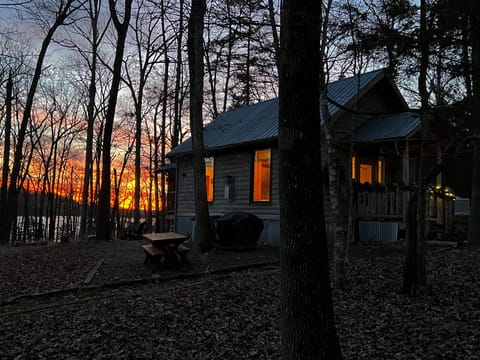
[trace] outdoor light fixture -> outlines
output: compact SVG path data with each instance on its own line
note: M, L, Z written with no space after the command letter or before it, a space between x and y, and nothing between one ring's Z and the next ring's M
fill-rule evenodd
M429 195L436 196L442 198L446 198L455 199L455 195L449 187L436 184L438 185L432 186L427 191L431 194Z

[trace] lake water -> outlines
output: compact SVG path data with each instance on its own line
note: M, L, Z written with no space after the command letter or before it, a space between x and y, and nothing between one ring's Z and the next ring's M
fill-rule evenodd
M30 217L27 219L23 216L17 217L16 234L17 238L16 239L17 242L24 242L43 241L48 239L49 229L49 219L45 216L40 218L36 217ZM54 242L60 242L63 236L73 236L78 233L80 224L80 216L57 216L55 220Z
M29 242L49 240L49 225L47 216L41 217L41 221L37 218L31 217L26 221L24 216L17 217L16 236L16 242ZM79 232L80 224L80 216L57 216L55 221L54 242L61 242L63 238L68 238L68 240L73 240ZM133 222L133 218L128 218L121 219L127 228ZM143 217L140 221L143 222L147 220ZM118 233L122 230L117 229ZM116 232L113 236L117 236Z

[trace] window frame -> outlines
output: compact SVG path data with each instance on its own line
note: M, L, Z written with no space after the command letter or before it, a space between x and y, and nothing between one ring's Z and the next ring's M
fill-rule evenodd
M209 156L204 158L205 166L206 189L207 201L209 203L213 203L215 199L215 160L213 156ZM210 184L208 183L207 168L210 167L206 164L210 162L211 162L212 174ZM211 189L211 200L209 197L209 189Z
M251 178L250 185L251 183L250 199L251 203L258 205L265 204L271 204L272 200L272 147L266 148L259 148L254 150L252 154L251 173ZM269 172L268 176L269 180L268 189L268 200L255 200L255 187L256 163L257 153L264 151L269 150Z

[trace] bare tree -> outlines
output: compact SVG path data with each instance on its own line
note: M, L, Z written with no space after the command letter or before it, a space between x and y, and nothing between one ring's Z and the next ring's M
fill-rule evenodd
M88 0L87 11L89 16L90 24L90 31L82 36L87 39L89 43L91 52L90 59L85 53L85 59L89 65L90 77L88 89L87 120L87 124L84 173L82 193L82 203L80 221L79 238L85 240L87 236L87 222L89 199L89 187L93 174L93 152L94 130L94 124L96 116L95 106L97 87L97 75L98 51L102 37L99 30L99 20L102 3L102 0Z
M336 332L329 270L322 181L322 166L319 107L320 89L319 79L321 62L319 47L320 39L322 2L314 0L283 1L281 20L280 68L279 146L280 158L280 227L281 251L281 359L341 359L340 348Z
M334 224L334 231L333 256L335 264L335 275L337 286L342 289L345 286L346 278L347 244L348 224L348 216L349 210L347 205L349 196L347 189L351 179L347 175L343 181L339 181L340 164L339 158L343 159L345 154L338 154L333 123L328 107L328 76L326 63L327 59L326 55L328 38L327 33L329 25L329 18L332 5L332 0L328 0L323 6L322 17L321 55L320 84L320 109L323 122L327 155L326 166L328 170L329 201L331 212L331 218Z
M160 150L161 154L160 165L157 157L155 160L155 193L158 194L159 192L158 175L157 170L159 165L164 166L165 166L167 138L167 106L169 95L169 71L170 67L169 50L169 40L167 40L166 15L166 8L164 0L161 1L162 19L161 24L164 61L164 72L162 104L162 108L160 134ZM157 215L159 214L158 201L158 196L156 196L156 231L165 231L166 225L166 213L167 209L166 204L166 176L165 172L162 172L160 181L161 203L162 205L161 218ZM158 148L157 146L154 150L157 155L158 153ZM158 140L154 143L158 145Z
M54 2L54 19L52 23L47 25L48 29L39 52L35 69L28 93L21 123L17 137L11 174L6 206L2 207L5 212L1 214L0 231L4 243L9 241L12 224L17 212L18 196L19 191L17 181L20 174L23 157L23 148L27 127L29 123L35 94L42 72L43 65L47 52L49 46L57 29L62 26L69 17L81 7L83 1L73 0L67 0ZM47 19L49 17L43 17L42 20Z
M128 133L126 137L122 141L128 144L127 148L123 155L123 158L119 174L116 168L114 168L114 191L115 189L114 198L114 205L112 211L112 222L115 221L117 226L116 227L117 231L122 228L122 223L120 215L120 198L122 182L125 171L127 167L128 162L133 150L136 136L130 136L130 134L134 132L132 127L132 131Z
M12 75L10 72L6 86L5 113L4 143L3 154L2 178L1 182L0 193L0 204L5 204L7 197L7 188L9 171L10 157L10 137L12 117L13 85L13 80Z
M183 58L183 53L182 48L184 32L183 26L184 10L185 5L183 0L179 0L178 4L179 8L178 27L176 32L177 36L176 41L177 51L176 58L175 79L174 102L174 116L171 133L171 147L174 148L179 144L181 132L181 123L182 103L183 103L181 94L182 92Z
M123 22L119 17L119 13L116 8L116 0L109 0L109 5L112 21L116 30L117 36L116 50L113 68L113 75L112 82L109 94L109 98L104 130L103 136L102 153L102 169L101 186L99 194L98 210L96 221L96 237L102 239L111 239L110 209L111 207L110 201L111 187L111 169L110 171L111 160L110 156L111 152L111 141L116 109L118 91L120 86L123 56L125 45L131 14L132 0L125 0L123 12Z
M416 187L415 193L409 202L407 225L406 253L404 274L403 291L408 294L415 296L422 295L426 289L427 282L426 275L425 250L426 200L426 160L428 145L428 137L430 129L429 116L430 118L428 99L429 95L427 87L427 74L429 63L429 47L430 41L427 22L427 0L420 0L420 20L419 39L420 61L420 68L418 80L418 87L421 100L420 116L422 127L422 134L419 164L417 172Z
M277 59L275 37L277 29L276 20L277 12L273 3L269 5L264 1L214 1L210 3L206 24L205 55L208 85L205 98L205 105L213 117L217 116L229 107L235 107L260 101L273 96L277 93L278 84Z
M194 171L195 213L196 218L195 227L195 242L202 253L211 249L214 235L210 220L206 189L203 130L203 117L202 113L204 66L203 59L204 55L203 42L204 17L206 10L205 0L193 0L191 12L188 27L188 52L190 83L190 124L192 136L193 163Z
M134 202L134 223L140 222L141 172L142 132L142 127L144 112L144 102L145 88L152 72L159 65L162 54L165 50L166 43L165 30L163 22L165 8L161 0L161 8L162 14L156 15L148 1L139 1L134 21L132 28L134 53L125 60L125 76L124 80L130 92L134 104L136 125L135 158L135 179ZM168 74L168 61L165 65L165 74Z
M275 1L273 0L267 0L268 8L268 14L272 31L273 46L275 57L275 61L277 65L277 69L279 66L279 57L280 48L278 30L277 18L276 20L277 13L275 7Z

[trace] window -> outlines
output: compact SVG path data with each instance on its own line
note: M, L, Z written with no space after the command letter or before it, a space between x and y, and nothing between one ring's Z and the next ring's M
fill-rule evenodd
M357 157L353 156L351 162L352 166L351 171L352 180L357 180Z
M213 202L214 196L214 158L212 157L207 157L209 158L205 158L206 178L207 202Z
M384 182L384 160L380 158L377 162L377 181L379 184L383 184Z
M376 161L371 159L361 159L357 156L353 156L351 160L351 164L352 180L357 181L362 184L367 183L371 184L375 182L382 184L385 182L385 163L383 158L378 158Z
M363 163L360 163L360 183L372 183L372 165Z
M263 150L258 150L255 152L253 172L253 202L270 202L270 189L271 167L271 149L265 149Z

